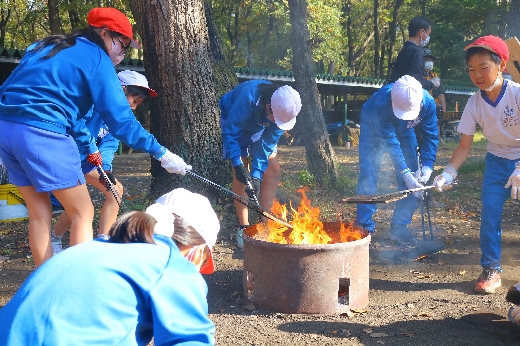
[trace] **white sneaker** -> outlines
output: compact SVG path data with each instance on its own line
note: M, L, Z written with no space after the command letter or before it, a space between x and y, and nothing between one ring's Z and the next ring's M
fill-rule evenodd
M106 241L108 241L110 238L108 234L97 234L96 238L97 237L99 239Z
M55 237L51 238L51 243L53 255L56 255L62 251L63 251L63 249L61 241L61 237Z

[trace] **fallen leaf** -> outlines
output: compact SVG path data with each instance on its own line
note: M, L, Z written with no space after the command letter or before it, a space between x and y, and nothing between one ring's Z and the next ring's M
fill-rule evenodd
M351 311L355 313L360 313L360 314L369 312L369 310L367 309L352 309Z
M351 310L347 310L345 313L341 313L340 316L343 317L349 317L349 318L353 316L354 316L354 314Z
M422 317L430 317L430 314L426 312L421 312L419 313L415 316Z
M459 272L459 273L457 274L462 276L466 274L468 272L465 270L463 270Z
M328 333L334 335L338 333L338 330L335 330Z
M411 337L415 334L411 332L401 332L403 333L399 333L402 335L407 337Z

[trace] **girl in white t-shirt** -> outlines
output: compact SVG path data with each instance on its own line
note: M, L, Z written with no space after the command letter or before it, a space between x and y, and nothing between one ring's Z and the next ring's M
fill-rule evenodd
M496 288L501 286L500 272L501 244L501 223L504 204L510 194L512 199L520 199L520 84L501 78L509 56L508 47L502 39L494 36L484 36L465 47L467 64L471 80L480 90L471 96L463 112L458 131L462 134L460 143L453 154L450 161L442 173L433 180L439 191L449 186L456 177L458 168L464 163L469 154L478 124L488 142L481 196L482 207L480 233L481 263L483 270L475 286L475 291L481 293L494 293Z

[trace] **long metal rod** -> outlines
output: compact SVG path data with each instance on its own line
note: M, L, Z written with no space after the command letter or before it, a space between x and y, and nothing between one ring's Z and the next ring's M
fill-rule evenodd
M237 201L258 213L268 218L281 224L290 229L294 228L289 223L279 218L270 212L264 209L257 203L255 203L241 196L230 190L207 179L191 171L187 171L187 174L196 178L210 186L215 188L220 191L224 192L233 197Z
M114 197L120 209L121 209L123 201L117 190L112 182L108 177L104 170L103 170L101 166L96 166L98 172L101 178L106 181L112 194Z

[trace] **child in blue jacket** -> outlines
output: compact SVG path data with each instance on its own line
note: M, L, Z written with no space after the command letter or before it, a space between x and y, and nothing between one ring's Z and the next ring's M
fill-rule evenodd
M119 180L116 179L112 172L112 163L115 153L118 149L120 141L111 134L109 129L101 117L97 114L95 108L91 113L76 124L80 127L86 126L89 132L96 135L96 145L102 156L102 167L118 192L119 196L123 196L123 187ZM116 220L119 210L119 205L112 193L107 187L103 179L101 179L97 170L92 164L87 161L87 154L81 154L82 168L87 183L95 187L105 195L105 201L101 210L99 219L97 236L101 238L108 238L108 231ZM129 104L132 110L144 102L150 97L156 97L157 93L148 86L148 82L145 76L134 71L125 70L118 73L118 77ZM59 217L51 233L51 238L53 254L56 254L62 251L61 238L65 232L71 225L70 219L66 213L62 213ZM82 153L81 146L80 153Z
M280 166L276 153L276 146L283 132L292 129L296 122L296 117L301 109L301 100L298 92L291 87L286 85L280 87L264 80L251 80L240 84L231 91L222 96L220 100L222 137L223 143L224 158L231 160L234 174L232 188L235 193L247 198L246 185L251 184L255 194L259 194L260 206L269 211L275 197L280 175ZM237 247L243 248L242 232L249 224L247 207L240 203L235 201L240 227L237 233ZM245 167L250 164L250 171Z
M84 117L93 106L115 137L122 140L132 148L145 151L161 162L162 166L170 172L184 174L190 167L179 157L160 145L153 135L147 132L135 118L121 89L114 67L122 60L127 49L140 47L132 37L132 25L123 13L113 8L93 8L86 19L90 27L68 35L56 35L47 37L31 45L17 67L0 88L0 154L9 173L11 182L17 186L27 205L29 216L29 244L37 267L52 256L50 237L52 213L49 191L53 191L72 221L71 232L71 246L93 238L92 222L94 211L85 183L76 141L82 143L87 149L87 159L93 166L101 166L103 162L92 135L85 127L77 131L76 123Z
M359 146L359 158L360 170L357 191L357 195L376 195L378 177L383 155L387 151L393 163L398 190L422 187L421 183L427 182L432 174L438 143L438 132L435 102L431 96L414 77L405 75L393 83L383 86L370 98L364 104L361 111L361 130ZM391 222L390 238L400 245L412 245L416 243L415 235L408 228L416 206L417 197L422 198L418 192L401 200L397 201ZM376 204L357 204L357 223L371 233L375 230L376 225L372 218L376 210ZM417 153L418 142L414 130L417 125L422 135L420 147L421 168L419 169Z
M215 326L208 317L207 286L201 274L215 271L211 248L215 244L220 227L218 219L207 198L183 189L175 189L160 198L144 212L130 212L118 219L111 229L109 241L97 239L77 245L50 259L32 273L9 302L0 311L0 345L6 346L15 345L148 345L154 337L154 345L214 345Z

